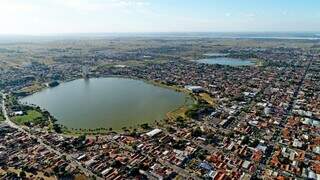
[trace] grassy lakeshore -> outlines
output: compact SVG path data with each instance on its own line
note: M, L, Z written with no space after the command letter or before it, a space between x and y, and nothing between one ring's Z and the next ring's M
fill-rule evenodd
M47 87L43 84L35 83L31 85L23 88L18 91L18 93L32 94L36 92L38 92L44 89L45 88Z

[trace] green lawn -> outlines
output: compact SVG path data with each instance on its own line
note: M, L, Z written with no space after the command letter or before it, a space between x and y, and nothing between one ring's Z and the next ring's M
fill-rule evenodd
M26 115L21 116L17 116L13 118L15 122L19 124L23 124L27 122L31 122L37 124L41 121L42 117L42 114L40 112L33 110L29 110Z

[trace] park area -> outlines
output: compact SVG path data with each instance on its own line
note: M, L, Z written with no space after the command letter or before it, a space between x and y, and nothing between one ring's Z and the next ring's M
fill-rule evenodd
M40 124L44 119L41 113L35 110L29 110L23 115L19 116L15 116L13 119L16 123L21 124L26 124L31 123L36 124Z

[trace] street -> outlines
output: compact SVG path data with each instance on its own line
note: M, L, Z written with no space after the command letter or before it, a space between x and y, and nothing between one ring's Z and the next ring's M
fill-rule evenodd
M78 168L83 172L89 177L94 177L97 179L102 179L93 173L93 172L86 168L79 162L74 159L68 154L60 152L54 149L55 148L51 146L46 144L41 138L42 137L38 137L32 134L21 127L17 125L11 121L9 116L7 112L5 104L6 94L1 93L2 97L2 112L5 118L5 122L3 122L9 125L9 126L18 130L26 134L27 134L28 137L35 139L42 145L48 149L50 151L60 156L65 156L68 161L74 166Z

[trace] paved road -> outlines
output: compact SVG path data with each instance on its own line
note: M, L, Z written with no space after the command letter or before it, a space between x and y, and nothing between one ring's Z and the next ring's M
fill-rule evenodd
M86 168L79 162L70 156L69 154L63 153L54 149L55 148L47 144L39 137L32 134L28 131L19 126L11 121L6 109L5 104L5 99L6 95L4 94L2 94L3 98L2 99L2 111L5 118L5 123L12 127L13 128L17 129L20 131L25 133L28 137L32 138L37 139L38 142L45 147L50 151L60 156L65 156L67 160L68 160L76 167L77 167L88 176L93 177L95 177L97 179L102 179L94 174L93 172ZM201 179L191 174L187 171L184 169L177 166L171 164L171 163L164 161L160 160L162 161L160 163L167 166L172 168L173 169L179 174L183 176L184 178Z
M51 146L45 143L44 142L41 138L42 137L38 137L32 134L21 127L12 122L10 119L5 106L5 102L6 94L1 93L2 97L2 111L5 118L5 123L9 125L11 127L17 129L22 132L26 134L27 134L28 137L35 139L42 145L48 149L50 151L60 156L65 156L68 161L70 161L73 166L77 167L84 173L88 176L90 177L94 177L97 179L103 179L99 177L91 171L83 166L80 162L77 161L68 154L55 150L54 147Z

